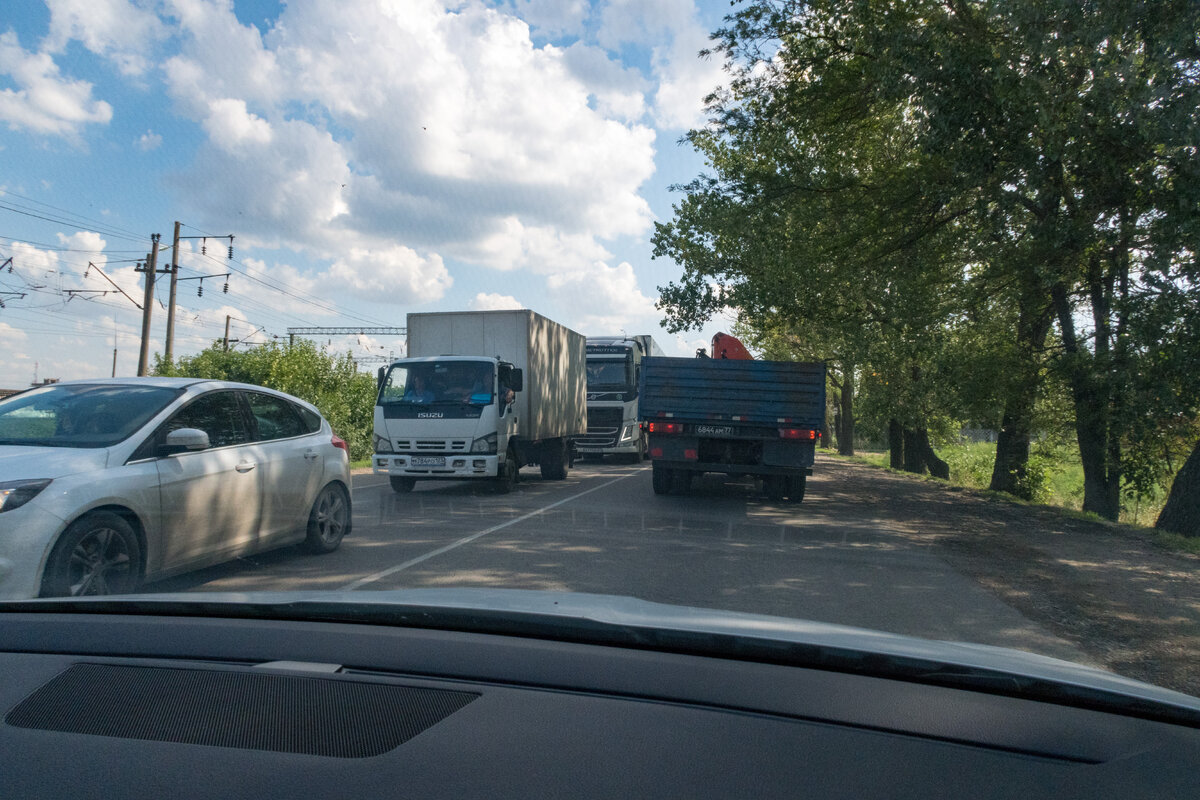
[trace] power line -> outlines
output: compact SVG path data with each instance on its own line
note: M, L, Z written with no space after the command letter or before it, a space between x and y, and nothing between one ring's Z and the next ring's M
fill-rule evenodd
M115 238L124 239L129 241L142 242L144 238L136 238L120 233L90 225L84 225L68 219L47 216L35 213L30 210L23 210L18 206L8 205L0 202L0 209L58 224L63 224L81 231L92 232Z
M99 225L128 235L140 240L141 235L136 232L99 220L91 218L79 213L14 192L8 189L2 189L0 193L0 197L7 196L16 197L38 206L43 206L83 221Z

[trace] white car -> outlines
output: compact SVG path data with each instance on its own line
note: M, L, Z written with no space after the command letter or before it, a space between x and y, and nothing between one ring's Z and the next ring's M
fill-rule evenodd
M0 599L134 592L144 582L203 567L253 552L301 542L313 553L333 552L352 527L348 448L313 406L290 395L255 386L220 381L176 378L136 378L65 382L32 389L0 401Z

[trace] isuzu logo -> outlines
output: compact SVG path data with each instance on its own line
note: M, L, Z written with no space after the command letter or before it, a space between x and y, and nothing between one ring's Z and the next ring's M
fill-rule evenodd
M417 418L443 418L445 413L441 412L421 412L417 414Z

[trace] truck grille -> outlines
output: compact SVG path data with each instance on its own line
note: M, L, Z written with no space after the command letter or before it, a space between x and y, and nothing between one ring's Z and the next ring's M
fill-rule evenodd
M419 440L394 440L394 446L396 453L409 453L432 452L440 453L459 452L467 452L470 444L469 440L421 439Z
M611 447L617 444L623 419L623 408L604 408L588 407L588 427L587 434L577 439L578 446L586 447Z

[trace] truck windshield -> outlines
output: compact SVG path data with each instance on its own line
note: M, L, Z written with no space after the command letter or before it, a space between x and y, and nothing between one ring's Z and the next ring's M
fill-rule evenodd
M494 365L490 362L447 361L395 364L389 369L380 388L378 404L464 404L485 406L493 403L495 398Z
M587 360L587 385L589 389L602 388L629 390L633 390L633 371L630 357L624 359L604 358L591 358Z

